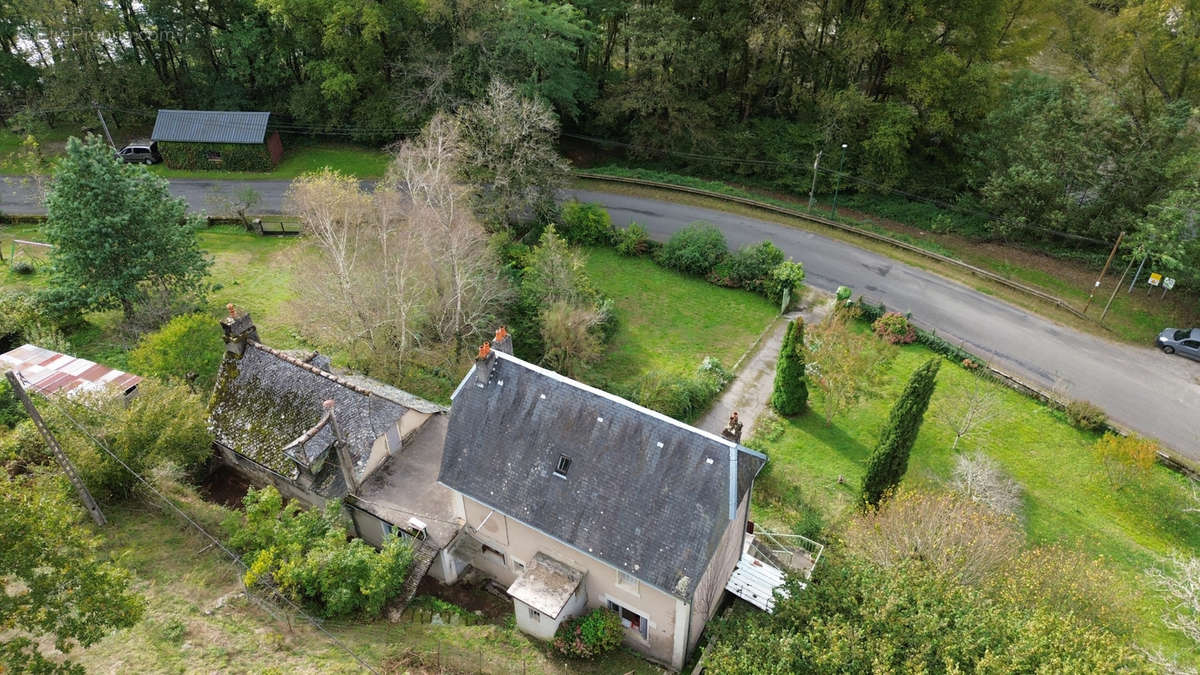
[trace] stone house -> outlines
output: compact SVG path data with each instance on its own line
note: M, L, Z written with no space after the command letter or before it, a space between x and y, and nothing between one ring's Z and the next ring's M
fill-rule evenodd
M328 358L314 352L297 354L276 350L261 343L249 314L236 314L231 306L229 316L220 321L226 347L211 400L209 421L217 456L254 484L275 486L284 496L320 509L330 499L342 499L354 534L378 546L388 534L412 535L423 542L425 562L433 564L439 551L454 537L459 525L451 520L450 492L435 483L446 426L446 408L365 377L333 373ZM445 578L440 563L431 568L435 578Z
M680 670L714 611L744 551L750 493L765 456L725 439L512 356L509 338L500 333L493 349L486 346L453 397L438 480L454 493L455 511L465 526L448 549L455 572L469 564L508 587L520 629L548 639L565 619L597 606L618 612L626 629L626 644L656 661Z

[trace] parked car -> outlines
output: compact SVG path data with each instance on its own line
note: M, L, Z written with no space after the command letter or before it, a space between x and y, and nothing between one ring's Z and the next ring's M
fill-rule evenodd
M1200 328L1184 329L1184 330L1169 328L1162 331L1157 339L1157 344L1162 351L1167 354L1177 353L1200 361Z
M157 143L152 141L135 141L128 144L117 153L117 157L126 163L138 163L150 165L163 161L158 149Z

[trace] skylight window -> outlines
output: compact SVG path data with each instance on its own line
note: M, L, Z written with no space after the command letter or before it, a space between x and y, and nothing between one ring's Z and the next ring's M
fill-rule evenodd
M571 459L564 455L560 455L554 473L557 476L565 478L569 470L571 463Z

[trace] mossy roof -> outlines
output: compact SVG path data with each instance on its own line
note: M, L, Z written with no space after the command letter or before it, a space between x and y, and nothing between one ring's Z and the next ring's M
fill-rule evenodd
M324 414L323 401L333 400L335 417L360 474L368 461L373 443L404 415L408 408L396 401L354 385L318 367L251 341L240 358L229 353L222 362L210 410L210 426L219 443L285 476L293 475L295 466L283 449L319 424ZM310 466L320 460L332 445L333 431L327 423L309 440L292 448L296 461Z

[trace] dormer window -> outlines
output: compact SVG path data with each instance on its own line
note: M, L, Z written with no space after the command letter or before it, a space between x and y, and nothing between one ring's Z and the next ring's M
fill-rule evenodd
M564 455L560 455L554 473L557 476L565 478L570 468L571 462L570 458Z

